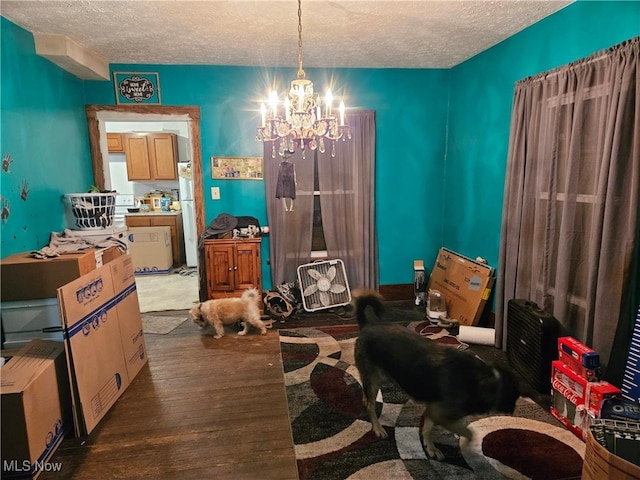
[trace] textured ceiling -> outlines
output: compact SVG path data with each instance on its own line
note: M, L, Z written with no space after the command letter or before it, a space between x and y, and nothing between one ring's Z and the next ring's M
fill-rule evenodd
M298 8L296 0L278 1L212 0L191 1L171 0L161 1L1 0L0 14L30 32L65 35L110 63L184 64L297 67L298 28L297 23ZM303 67L439 68L452 67L568 5L572 0L549 1L533 0L481 1L373 1L351 0L338 1L304 0L302 4Z

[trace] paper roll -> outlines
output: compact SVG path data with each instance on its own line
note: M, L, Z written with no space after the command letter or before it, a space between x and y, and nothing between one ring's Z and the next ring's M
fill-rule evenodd
M463 343L494 346L495 344L495 329L489 328L460 325L459 329L458 340Z

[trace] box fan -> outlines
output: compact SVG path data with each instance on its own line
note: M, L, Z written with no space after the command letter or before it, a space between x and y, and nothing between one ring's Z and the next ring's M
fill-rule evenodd
M351 301L351 295L343 261L336 258L336 260L319 261L312 263L298 266L297 270L297 274L301 292L304 310L310 312L340 306L348 305Z

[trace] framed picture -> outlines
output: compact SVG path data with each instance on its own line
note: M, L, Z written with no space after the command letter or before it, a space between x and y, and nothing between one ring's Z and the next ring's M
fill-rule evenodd
M117 104L161 104L160 93L159 77L158 73L126 72L113 72L116 100Z
M212 179L263 180L263 157L219 157L211 156L211 163Z

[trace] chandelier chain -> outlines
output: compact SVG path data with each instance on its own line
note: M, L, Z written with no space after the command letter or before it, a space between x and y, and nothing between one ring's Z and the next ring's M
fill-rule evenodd
M305 78L305 73L303 69L303 57L302 34L302 19L301 0L298 0L298 67L297 78Z

